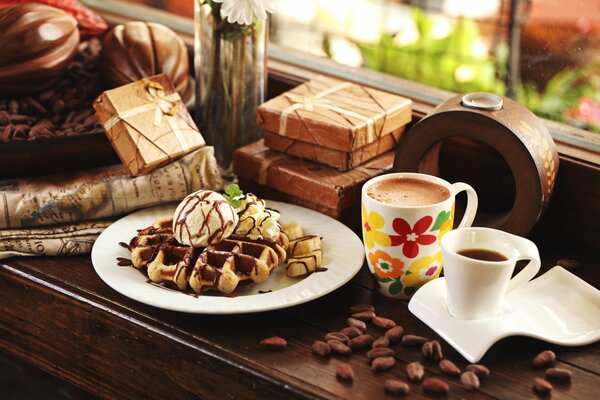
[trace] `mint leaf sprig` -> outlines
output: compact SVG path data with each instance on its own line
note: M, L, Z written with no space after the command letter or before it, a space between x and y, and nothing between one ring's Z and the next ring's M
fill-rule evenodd
M244 196L243 192L240 188L238 184L228 184L225 189L225 193L223 196L234 208L238 208L241 204L241 200Z

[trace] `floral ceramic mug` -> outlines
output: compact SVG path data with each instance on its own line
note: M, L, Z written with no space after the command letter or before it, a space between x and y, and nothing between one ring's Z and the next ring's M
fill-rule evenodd
M458 192L466 191L468 200L466 210L458 229L472 225L478 202L476 193L472 187L462 182L452 184L440 178L420 173L391 173L374 178L363 184L361 210L363 239L367 261L378 291L388 297L407 299L423 284L439 276L442 266L441 237L453 228L455 197Z

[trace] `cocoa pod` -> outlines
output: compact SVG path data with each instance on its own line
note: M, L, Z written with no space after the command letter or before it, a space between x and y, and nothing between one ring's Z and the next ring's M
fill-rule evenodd
M554 352L550 350L546 350L536 355L532 361L532 365L535 367L541 367L552 363L556 360L556 356Z
M325 358L329 358L331 355L331 350L330 346L326 343L322 341L315 341L312 346L311 349L313 353L317 355Z
M375 307L369 304L358 304L353 306L349 307L348 311L351 313L357 313L367 311L375 312Z
M281 350L287 347L287 342L284 338L276 336L271 337L267 338L261 340L260 344L263 348L271 350Z
M436 340L432 340L424 343L421 349L422 354L425 359L431 360L440 361L443 357L442 349L440 343Z
M461 370L451 361L447 359L442 359L439 363L439 367L441 371L448 375L455 376L457 376L461 374Z
M538 392L541 393L546 394L551 392L553 388L553 385L549 382L541 378L534 378L533 381L533 389Z
M408 394L410 392L410 388L408 384L399 380L393 379L388 379L384 381L384 390L390 394L399 396Z
M480 386L480 382L478 377L474 372L470 371L465 371L465 372L461 374L460 378L461 382L467 389L471 390L475 390L479 388Z
M367 327L365 322L351 317L348 317L346 321L348 326L353 327L354 327L361 330L363 332L365 331Z
M485 366L481 364L470 364L465 367L466 371L471 371L473 372L481 379L488 377L490 374L490 370Z
M570 381L572 377L572 373L570 370L563 368L549 368L545 370L545 374L546 378L551 379L565 381Z
M350 316L352 318L362 321L369 321L373 319L376 315L373 311L363 311L361 312L355 313Z
M368 360L370 361L376 358L381 357L385 357L394 356L395 353L394 350L388 347L377 347L379 348L374 348L368 352L367 353L366 355Z
M330 332L325 335L325 341L336 340L342 342L342 343L347 344L349 340L348 336L340 332Z
M352 350L350 347L343 343L337 340L329 340L327 343L331 349L332 352L339 355L347 356L352 354Z
M380 357L376 358L371 361L371 370L379 372L379 371L383 371L387 370L391 368L395 365L395 358L390 356L386 357Z
M343 334L344 334L350 338L350 339L360 335L364 332L363 331L355 327L349 326L339 331Z
M402 337L401 342L403 346L411 347L412 346L421 346L426 342L430 340L426 338L421 336L407 334Z
M372 344L373 340L372 336L368 334L364 334L351 339L350 340L348 344L350 348L355 349L360 349L368 347Z
M448 384L442 380L437 378L433 378L425 378L422 383L422 387L426 392L434 394L444 395L448 393L450 389Z
M406 368L406 372L409 379L410 380L414 382L418 382L422 380L425 372L424 367L421 363L420 363L416 361L408 364L407 364Z
M377 327L384 330L388 330L392 328L397 325L396 324L393 320L386 318L376 316L372 318L371 322Z
M346 363L339 363L336 367L336 375L339 379L347 381L352 381L354 378L354 372L350 364Z
M388 338L391 343L398 341L402 336L404 329L401 325L398 325L390 329L385 332L385 336Z
M382 336L378 338L372 343L372 348L385 347L389 347L390 344L389 339L384 336Z

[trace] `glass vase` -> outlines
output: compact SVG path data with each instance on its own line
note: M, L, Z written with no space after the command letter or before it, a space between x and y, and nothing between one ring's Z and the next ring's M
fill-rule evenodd
M242 25L228 22L221 14L221 4L206 0L195 0L195 54L194 61L196 77L196 119L207 143L215 147L215 155L224 177L233 177L232 166L233 153L235 149L260 139L261 135L256 122L256 107L264 102L266 86L266 63L267 21L255 19L251 25Z

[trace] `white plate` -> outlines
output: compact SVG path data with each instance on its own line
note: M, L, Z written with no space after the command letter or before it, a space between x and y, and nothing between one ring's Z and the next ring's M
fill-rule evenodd
M409 304L409 310L442 337L470 362L478 362L495 342L505 337L518 335L527 336L561 345L572 346L585 345L600 340L600 291L561 267L556 266L541 276L527 283L507 296L503 312L498 317L474 320L464 320L456 319L447 312L445 279L441 278L428 282L414 294Z
M136 235L136 230L149 226L157 219L172 216L177 204L165 205L142 210L124 217L107 228L97 239L92 250L91 258L94 268L102 280L121 294L146 304L165 309L193 313L216 314L231 314L257 312L285 308L313 300L333 291L349 281L360 269L364 260L364 254L362 242L349 228L334 219L312 210L289 204L273 201L267 201L267 206L281 212L281 223L298 222L307 234L315 234L323 237L323 265L326 271L314 273L303 278L291 278L286 275L284 265L273 271L267 281L256 285L240 285L234 292L234 298L217 294L207 293L196 297L192 295L148 283L146 275L132 267L121 267L117 265L117 257L130 258L130 252L120 246L119 242L129 243L130 239Z

